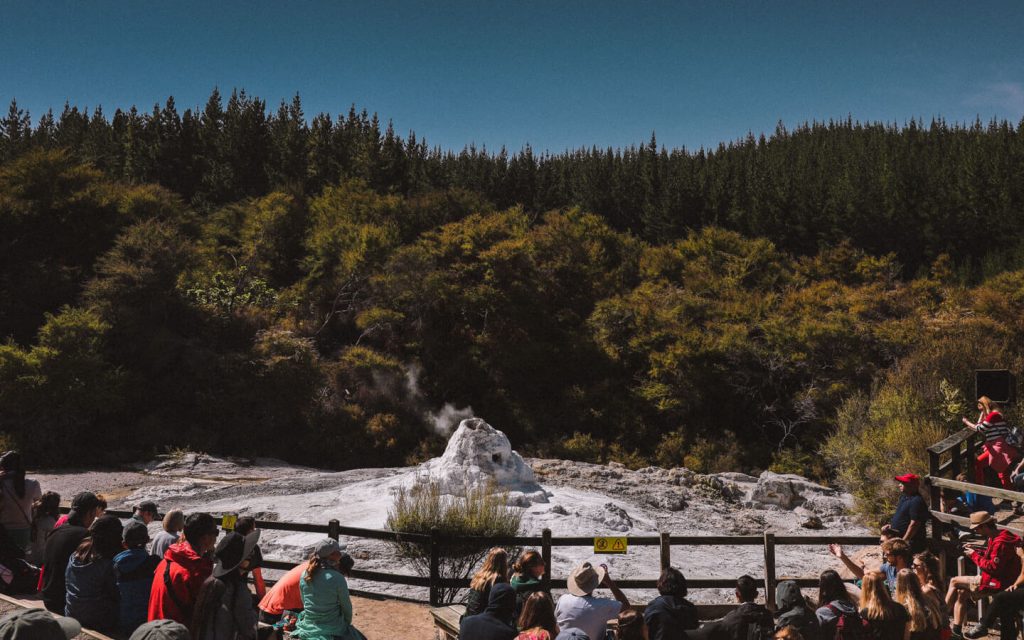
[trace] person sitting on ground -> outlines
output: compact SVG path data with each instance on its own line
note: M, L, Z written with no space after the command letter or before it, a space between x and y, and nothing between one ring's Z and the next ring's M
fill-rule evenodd
M643 616L638 612L634 610L627 610L620 613L617 618L617 632L616 636L617 640L648 640L648 630Z
M910 629L909 618L906 608L892 599L886 583L886 575L879 571L869 571L864 574L860 605L860 616L868 621L870 629L878 640L910 640Z
M853 621L859 621L860 617L856 604L846 584L835 570L830 569L820 573L818 591L818 608L814 611L819 623L819 637L823 640L829 640L835 637L837 624L841 618Z
M482 612L489 601L489 591L494 584L508 582L508 554L503 548L495 547L489 551L481 567L472 577L466 601L466 607L464 616L472 616Z
M291 569L272 586L258 604L259 616L259 622L267 624L274 624L280 621L285 611L292 611L297 612L302 610L302 597L300 589L300 581L308 566L308 562L302 562Z
M0 525L3 525L10 539L24 551L28 551L31 537L32 521L32 506L35 501L41 498L42 494L39 483L35 480L26 479L22 455L16 451L9 451L0 456Z
M644 610L643 616L647 627L650 640L680 640L686 637L685 631L698 628L699 620L696 607L686 599L688 591L685 577L679 570L670 567L663 570L657 582L658 597L651 601Z
M554 605L550 595L543 591L533 591L526 599L523 605L521 613L517 620L517 626L521 631L515 640L554 640L559 631L554 612Z
M891 538L881 544L883 561L878 570L886 576L886 583L891 593L895 589L896 575L900 569L910 568L913 556L907 542L900 538ZM829 545L830 553L841 560L846 567L858 578L863 578L866 569L856 563L846 555L841 545L833 543Z
M120 599L118 626L122 635L129 635L138 627L147 621L148 604L156 568L160 561L146 551L146 546L149 541L148 528L142 523L133 521L128 523L123 533L123 541L125 549L115 556L113 562Z
M515 592L511 585L504 583L498 583L493 585L489 591L489 601L483 612L475 615L463 617L460 623L459 637L476 640L514 640L517 634L514 624Z
M894 596L894 600L905 607L909 617L911 640L939 640L944 629L948 629L945 615L935 599L923 593L917 574L909 569L903 569L897 576L897 586Z
M193 640L187 627L180 623L170 620L155 620L142 625L132 634L129 640Z
M547 568L541 553L535 550L528 550L519 556L513 566L513 574L509 582L516 592L516 618L518 619L526 599L533 593L543 590L543 577Z
M943 597L945 593L945 589L941 581L940 572L939 558L930 552L926 551L915 555L911 567L917 576L923 593L927 596L934 598L941 610L945 612Z
M217 546L215 552L216 562L210 577L206 579L197 597L191 629L194 640L255 640L257 633L257 617L252 605L252 598L245 581L251 555L261 533L257 530L243 536L237 532L228 533Z
M786 627L791 627L798 631L805 640L819 640L819 627L818 620L813 610L809 607L796 582L792 580L784 580L777 585L776 592L775 631L781 630Z
M74 497L66 524L50 532L45 545L42 584L42 592L44 605L49 611L63 615L66 607L66 584L65 577L69 559L89 532L88 528L93 524L99 511L99 501L97 496L90 492L81 492Z
M119 614L119 596L113 563L113 559L123 549L121 521L114 516L104 516L94 521L89 530L90 535L84 538L68 562L66 569L66 601L65 614L79 621L85 627L105 634L116 633Z
M151 555L155 556L158 560L162 560L166 551L170 546L178 541L181 532L184 528L185 522L184 514L181 510L175 509L166 513L162 521L162 530L155 535L152 540Z
M963 634L965 638L975 639L985 637L994 629L993 623L998 620L1001 638L1016 638L1018 633L1018 622L1024 607L1024 575L1024 548L1018 546L1014 551L1022 561L1020 572L1014 582L993 596L978 625L974 630Z
M578 628L591 638L604 639L607 628L607 621L616 617L620 611L631 608L629 601L610 576L607 565L603 564L595 568L588 562L574 568L567 581L567 593L559 598L556 608L556 619L559 629ZM600 586L605 586L611 591L615 599L596 597L592 592Z
M0 619L0 638L7 640L70 640L81 634L81 625L73 619L61 616L56 617L41 609L17 609Z
M765 606L757 603L758 592L756 580L747 575L743 575L736 581L735 598L741 605L721 619L707 623L697 632L701 638L709 640L745 640L752 637L765 637L774 631L774 619ZM760 629L765 630L763 634L756 631Z
M171 545L156 569L151 589L147 616L149 620L170 619L186 625L192 621L196 599L203 583L212 573L213 563L207 556L214 546L218 536L218 528L212 516L205 513L194 513L187 518L184 529L184 540Z
M365 636L352 625L353 610L346 579L340 569L343 554L337 541L327 537L317 544L307 564L307 568L300 582L303 609L292 637L302 640L365 640Z
M966 417L961 419L967 427L983 435L982 452L975 461L975 483L986 485L985 469L990 468L995 471L1003 488L1013 490L1009 468L1021 455L1017 448L1010 445L1007 440L1010 430L999 409L999 405L986 396L981 396L978 400L979 417L977 422L972 422Z
M980 574L972 576L956 576L951 579L945 600L947 608L952 607L953 615L953 635L962 635L962 627L966 614L966 606L971 600L990 595L1000 591L1013 582L1021 570L1021 559L1015 552L1022 539L1008 530L998 530L994 516L986 512L981 511L971 514L970 525L972 531L988 539L984 551L973 546L965 547L964 556L979 566Z
M261 548L257 545L253 550L248 560L249 566L249 575L251 576L257 602L263 598L267 592L267 587L262 572L263 557ZM257 530L254 517L248 516L244 516L239 518L236 522L234 531L245 537Z
M59 517L60 495L49 490L31 504L31 523L29 544L26 554L26 560L37 566L42 565L44 555L46 538L55 525L56 521Z

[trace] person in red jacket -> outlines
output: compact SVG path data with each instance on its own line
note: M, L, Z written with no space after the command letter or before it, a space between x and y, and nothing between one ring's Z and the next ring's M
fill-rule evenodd
M148 606L148 620L171 619L186 625L191 624L196 598L203 583L212 573L213 563L209 556L218 536L218 528L212 516L204 513L190 515L186 521L183 540L170 546L156 569Z
M997 528L995 518L986 511L978 511L971 514L970 518L972 531L987 538L988 542L984 548L969 547L965 548L965 556L976 564L980 570L980 574L973 576L956 576L951 579L946 598L947 607L953 607L953 636L962 636L962 627L966 612L966 606L973 598L984 597L996 593L1011 585L1021 570L1021 560L1016 551L1021 545L1021 538L1005 529L1001 531Z

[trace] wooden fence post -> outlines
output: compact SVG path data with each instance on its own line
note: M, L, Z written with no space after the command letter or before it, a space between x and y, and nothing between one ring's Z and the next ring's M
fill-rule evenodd
M775 611L776 606L775 597L776 569L775 571L775 538L774 534L765 530L764 535L765 588L765 599L768 609Z
M440 589L438 583L440 576L439 568L440 562L439 534L437 529L432 529L430 535L429 551L430 555L429 578L429 594L430 606L435 607L441 606Z
M336 519L331 519L328 524L328 536L332 539L337 541L340 536L340 522Z
M975 462L977 457L976 446L977 433L971 433L966 440L966 451L965 458L963 462L963 471L967 473L972 482L976 482L977 480L973 478L974 473L973 471Z
M661 532L659 545L660 547L660 562L661 570L663 571L671 566L671 558L670 533L666 532Z
M545 570L542 581L544 591L550 591L550 585L552 566L552 561L551 540L552 536L549 528L542 529L541 553L545 566Z
M941 457L939 453L929 449L928 453L929 457L929 477L941 477L941 466L940 468ZM941 505L940 488L933 483L930 483L930 508L934 510L941 510ZM942 525L933 519L931 523L932 531L932 539L936 546L940 546L942 538ZM958 452L958 447L954 455Z

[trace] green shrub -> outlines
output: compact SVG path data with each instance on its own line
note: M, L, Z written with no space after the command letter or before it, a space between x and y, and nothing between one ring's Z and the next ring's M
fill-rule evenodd
M444 494L436 483L421 483L409 489L399 488L387 517L386 528L396 532L430 534L435 529L441 538L468 536L485 538L518 535L523 511L507 505L507 493L496 492L489 486L468 491L465 498ZM492 545L484 544L443 545L440 554L440 577L445 578L468 578ZM410 561L419 575L428 577L430 568L430 545L398 541L393 544L400 556ZM441 602L452 602L458 594L458 588L445 588L441 590Z

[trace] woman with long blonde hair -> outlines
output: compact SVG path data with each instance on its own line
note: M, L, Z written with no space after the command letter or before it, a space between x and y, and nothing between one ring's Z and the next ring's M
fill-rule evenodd
M961 419L967 427L981 434L984 438L982 445L983 452L975 460L975 482L986 485L984 469L989 466L995 471L1004 489L1012 490L1010 467L1020 456L1018 449L1007 442L1010 430L996 403L986 396L981 396L978 400L979 417L976 424L965 417Z
M945 588L941 580L939 560L933 553L926 551L914 555L911 567L917 576L924 595L935 599L939 606L940 611L945 612L944 598Z
M911 569L902 569L897 575L895 594L895 600L906 608L909 618L910 636L911 640L938 640L942 628L944 616L935 599L923 593L920 582L916 574Z
M490 550L481 567L474 575L471 581L469 594L467 595L465 617L482 613L487 606L491 588L495 583L508 583L508 554L506 550L496 546Z
M885 574L878 571L869 571L864 574L860 604L860 615L868 621L879 640L910 640L910 630L909 617L905 607L892 599L887 587Z

